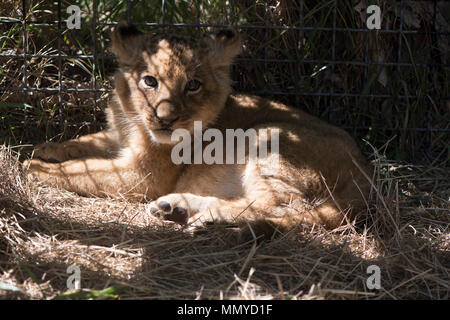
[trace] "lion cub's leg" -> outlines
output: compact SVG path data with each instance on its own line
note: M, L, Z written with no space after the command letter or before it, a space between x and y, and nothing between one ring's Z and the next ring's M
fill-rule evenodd
M114 159L90 158L69 160L59 163L52 163L43 161L38 159L28 160L24 162L24 168L28 170L31 175L48 184L55 187L59 187L83 195L95 195L100 196L121 194L127 196L128 192L149 194L153 191L149 186L151 177L150 173L146 175L142 168L136 168L136 161L130 157L119 157Z
M280 188L262 187L258 190L240 199L226 200L214 197L199 196L188 193L177 193L166 195L151 203L150 208L151 213L161 218L183 224L187 224L198 227L202 227L211 223L218 224L235 224L247 231L249 224L256 235L265 234L271 234L275 230L286 232L300 224L312 225L317 224L329 229L337 227L346 222L345 211L338 204L338 197L324 199L314 206L299 204L309 202L299 191L292 192L291 188L284 189Z
M207 223L231 223L236 224L242 227L247 227L249 222L257 231L257 233L268 233L276 229L283 232L286 232L300 224L304 224L311 225L315 224L320 225L328 229L332 229L342 224L345 220L344 214L332 200L325 200L320 204L307 210L289 204L289 200L284 195L280 196L286 200L281 200L273 193L267 193L256 199L248 198L244 198L233 201L227 201L220 205L193 215L191 219L192 223L197 226L201 226ZM299 194L289 196L293 198Z
M251 161L248 165L215 165L191 166L184 174L177 185L176 192L160 197L149 205L151 213L161 218L184 224L189 223L191 225L200 226L211 223L239 224L272 217L284 216L288 211L281 207L283 203L288 203L290 194L294 193L299 194L298 190L288 184L261 175L255 162Z
M110 158L117 152L118 148L117 142L112 132L104 130L96 133L80 137L81 138L69 140L61 143L48 142L39 145L35 148L34 155L35 158L39 158L45 161L62 162L72 159L91 157Z
M251 160L243 167L232 165L191 167L183 176L177 188L178 192L161 197L150 205L152 213L164 219L200 227L208 223L229 224L236 224L243 230L249 230L249 225L256 234L272 234L274 230L287 231L301 224L314 224L321 225L329 229L334 228L346 222L347 204L337 191L332 197L327 194L319 175L307 168L299 169L281 156L278 170L274 170L274 158L270 156L260 161ZM229 189L240 189L228 198L226 194L233 193ZM300 182L307 176L306 183ZM193 193L182 193L188 190Z
M199 227L212 223L217 224L235 224L247 230L248 222L257 234L269 233L276 229L283 232L288 231L297 225L303 223L311 225L315 223L331 229L343 223L343 216L337 206L331 201L326 201L315 207L308 210L300 210L294 206L290 207L286 196L280 195L287 200L281 202L279 193L276 197L274 190L267 189L264 193L257 195L253 198L248 197L232 200L226 200L213 197L207 197L195 195L188 193L175 193L160 197L150 204L150 212L157 217L167 220Z

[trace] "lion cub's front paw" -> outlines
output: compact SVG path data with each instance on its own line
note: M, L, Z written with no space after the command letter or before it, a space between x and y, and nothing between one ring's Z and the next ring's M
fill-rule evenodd
M48 179L49 177L49 172L50 170L49 165L53 165L52 164L38 159L33 159L31 160L25 160L22 164L22 168L26 173L28 178L31 179L36 178L43 181Z
M74 144L70 143L60 143L49 142L38 145L35 149L34 152L34 158L39 158L45 161L50 162L63 162L72 159L78 158L82 155L82 151L79 147Z
M186 224L190 216L188 202L183 198L181 194L171 194L158 198L157 200L150 203L150 213L159 218L166 220L175 222L181 224Z

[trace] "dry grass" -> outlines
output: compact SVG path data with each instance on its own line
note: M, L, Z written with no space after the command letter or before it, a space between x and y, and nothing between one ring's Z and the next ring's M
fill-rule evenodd
M394 164L374 152L378 177L370 200L365 223L345 226L332 232L300 226L291 232L271 241L238 243L233 231L215 230L199 235L193 235L171 225L166 225L148 215L146 204L109 199L85 198L35 182L28 182L11 150L4 147L0 151L0 285L10 285L9 290L0 290L0 297L7 299L99 298L142 299L147 298L162 299L376 299L448 299L450 290L449 273L450 258L449 203L450 177L447 169ZM67 266L74 264L80 267L82 292L67 295ZM373 263L381 267L381 290L370 290L366 287L367 267Z

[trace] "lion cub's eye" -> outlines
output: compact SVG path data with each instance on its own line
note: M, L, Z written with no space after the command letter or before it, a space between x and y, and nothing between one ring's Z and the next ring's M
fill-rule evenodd
M158 82L155 77L151 76L144 76L143 79L145 86L151 88L156 88L158 86Z
M197 92L200 88L202 84L200 81L196 80L190 80L186 85L185 89L187 93L193 93Z

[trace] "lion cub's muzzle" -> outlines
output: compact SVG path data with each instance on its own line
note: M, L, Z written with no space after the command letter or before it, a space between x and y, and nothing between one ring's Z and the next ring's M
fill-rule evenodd
M163 100L158 104L154 110L156 114L154 114L159 126L161 126L161 129L169 129L179 117L177 113L177 109L172 101L168 100Z

